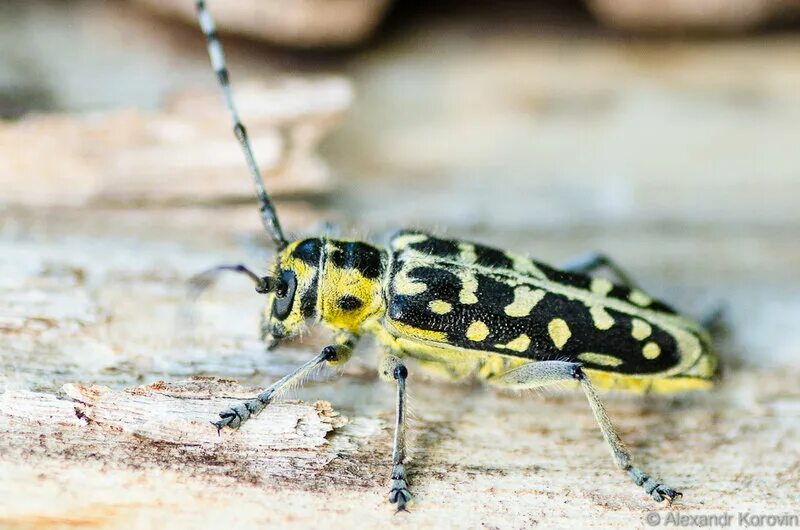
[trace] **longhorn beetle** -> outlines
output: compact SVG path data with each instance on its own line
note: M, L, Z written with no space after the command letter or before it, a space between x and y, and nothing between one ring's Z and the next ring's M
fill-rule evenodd
M397 402L389 501L403 510L411 499L406 478L406 358L416 359L420 365L456 380L475 375L496 388L525 389L572 381L583 390L617 465L655 501L673 500L682 493L656 480L636 465L603 409L595 388L664 393L710 388L713 383L718 361L709 336L702 326L642 292L614 262L602 255L590 255L557 269L524 256L465 241L444 239L420 231L406 230L395 233L386 249L365 242L320 236L297 240L287 239L263 181L233 99L223 52L215 27L203 0L196 0L199 21L206 38L211 62L257 191L262 222L279 252L267 275L261 277L242 265L217 267L195 278L196 285L208 286L221 271L230 270L248 275L254 282L256 292L268 295L260 331L268 347L298 334L310 319L334 330L334 343L254 398L221 411L215 427L237 429L259 413L283 391L321 365L340 365L348 361L360 335L373 334L382 350L378 373L383 379L396 384ZM616 275L617 283L588 274L603 266Z

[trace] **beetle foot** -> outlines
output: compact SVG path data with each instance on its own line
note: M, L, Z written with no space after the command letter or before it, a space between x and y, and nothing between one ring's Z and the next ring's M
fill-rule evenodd
M646 473L639 468L631 466L627 469L628 473L635 483L643 488L647 494L651 496L656 502L662 502L666 499L670 504L676 499L683 496L682 493L662 483L657 482Z
M266 405L261 399L258 398L237 404L219 413L219 420L210 422L216 427L219 434L223 428L228 427L235 430L239 428L243 423L263 410Z
M397 505L397 511L405 511L407 510L406 506L411 502L412 497L407 487L405 468L403 464L398 464L393 467L391 489L388 498L389 502Z

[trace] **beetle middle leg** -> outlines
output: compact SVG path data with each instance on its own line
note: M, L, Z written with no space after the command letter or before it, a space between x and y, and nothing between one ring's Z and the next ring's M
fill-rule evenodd
M657 502L665 500L671 501L682 494L666 485L658 482L640 468L633 465L633 457L620 438L609 418L593 386L578 363L562 361L540 361L528 363L488 379L489 383L498 387L514 389L527 389L545 386L559 382L574 380L578 381L587 398L599 426L610 448L616 464L631 477L633 481Z
M386 352L380 362L379 372L382 378L396 382L397 396L395 431L393 446L391 481L390 493L388 498L390 503L396 504L398 511L405 510L412 497L408 489L405 464L406 456L406 445L405 441L406 429L406 380L408 376L407 369L398 356Z
M561 269L568 272L574 272L584 274L588 274L602 267L608 268L622 285L632 289L639 287L624 270L613 260L605 254L593 252L573 258L561 266Z

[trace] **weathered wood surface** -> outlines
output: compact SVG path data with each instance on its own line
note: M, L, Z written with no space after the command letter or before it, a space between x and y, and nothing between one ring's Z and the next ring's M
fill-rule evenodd
M286 397L304 400L270 408L240 432L218 435L208 422L224 404L278 379L324 344L323 332L266 353L255 337L262 300L242 278L228 278L193 304L185 296L188 277L218 262L243 262L262 270L269 255L253 205L222 200L143 202L124 190L112 201L102 196L79 207L17 200L5 189L0 216L0 528L59 528L380 527L451 528L638 527L656 506L614 469L584 398L571 394L496 394L476 384L451 385L431 380L411 365L411 480L417 501L409 514L394 515L385 501L390 458L394 389L376 380L374 350L364 343L341 373L326 372ZM325 145L325 161L339 176L336 192L322 205L302 200L279 202L289 230L301 234L325 219L343 222L347 235L376 236L388 228L410 224L508 247L554 263L587 249L602 249L619 259L648 290L695 314L724 303L731 332L719 345L727 373L716 391L671 399L608 396L608 411L641 464L686 494L669 509L677 513L797 513L800 476L800 245L800 213L795 204L800 128L800 63L796 37L781 35L752 41L661 45L544 36L528 27L482 24L474 39L454 39L473 23L449 19L417 30L356 62L351 68L360 96L353 112ZM211 88L204 50L173 43L176 62ZM48 165L40 180L66 195L72 185ZM113 28L133 43L143 22L128 19ZM260 55L251 52L238 66L267 78ZM248 193L250 183L242 168L231 168L229 185ZM86 104L67 75L64 99L78 109ZM40 194L14 175L3 174L23 193ZM212 189L214 181L203 172L191 184ZM17 151L0 143L3 163ZM170 27L147 34L165 40ZM234 61L246 47L229 46Z
M645 513L657 508L614 469L584 400L578 395L544 399L538 395L503 396L472 386L432 383L411 366L413 480L418 501L411 513L393 517L384 502L390 450L393 391L375 378L373 353L366 344L339 377L326 384L310 384L295 394L308 402L270 408L240 432L217 435L208 421L231 399L253 391L215 380L180 383L195 375L220 376L259 386L276 379L307 358L323 341L310 337L302 344L265 354L255 336L260 299L247 283L230 277L192 307L186 299L186 280L193 273L219 261L244 260L258 266L262 255L236 242L242 234L258 234L258 223L250 205L199 210L51 210L45 215L13 211L3 216L0 350L3 368L0 432L2 525L14 528L93 526L113 528L147 526L169 520L171 527L214 527L224 524L311 527L324 518L337 525L367 528L389 523L426 527L487 525L502 528L579 524L591 527L640 525ZM788 337L741 354L740 368L729 369L724 385L714 393L675 400L611 400L610 411L641 461L685 491L686 497L671 509L696 513L746 510L775 513L794 509L800 461L800 396L797 367L791 362ZM776 296L760 306L774 313L776 304L793 303ZM220 222L216 219L241 218L240 230ZM738 349L753 330L735 334ZM785 359L760 359L783 348ZM335 406L312 404L317 399L326 399ZM138 387L161 379L171 383ZM109 385L113 390L82 385Z
M230 141L231 129L225 108L220 105L221 97L215 90L173 95L166 108L158 112L116 111L90 114L79 119L68 115L43 115L0 127L0 142L6 155L0 160L0 199L7 203L47 206L115 202L154 204L213 202L242 199L252 196L252 183L245 179L230 179L232 173L242 173L242 155L238 143ZM331 189L328 168L316 154L317 143L340 118L349 105L352 95L348 82L340 77L311 81L299 79L276 80L271 86L242 84L236 91L237 103L248 118L249 131L263 173L269 175L274 195L320 194Z
M218 435L204 418L211 408L223 409L253 394L254 389L244 389L229 381L201 378L180 383L156 383L123 391L116 391L104 386L87 387L70 383L63 385L61 397L49 393L9 390L3 394L2 414L9 422L9 429L4 432L7 447L24 446L33 425L42 443L28 448L32 455L40 454L72 460L90 452L93 459L111 465L123 463L129 466L159 469L180 467L185 471L209 477L226 477L260 482L267 481L289 483L316 475L336 458L339 452L355 449L357 442L375 434L380 424L375 419L352 423L332 410L326 401L309 405L289 402L275 404L258 425L232 438L228 432ZM266 466L262 465L261 454L273 454Z

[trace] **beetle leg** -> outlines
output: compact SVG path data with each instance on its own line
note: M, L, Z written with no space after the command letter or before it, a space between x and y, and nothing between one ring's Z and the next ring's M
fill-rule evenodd
M219 413L219 420L212 422L219 432L225 427L237 429L250 418L257 415L280 393L300 381L316 368L326 362L333 364L349 357L352 347L348 344L338 344L324 347L319 354L301 366L293 372L282 378L273 384L254 398L237 404Z
M633 457L620 438L609 418L594 388L578 363L559 361L539 361L526 364L488 379L489 383L495 386L514 389L529 389L571 380L577 380L585 394L599 426L610 448L616 464L624 471L658 503L666 499L670 502L683 494L655 480L641 469L632 465Z
M622 285L632 289L638 286L631 278L621 267L607 255L595 252L579 256L571 259L560 268L565 271L584 274L588 274L602 267L608 268Z
M393 445L391 484L389 496L389 502L397 505L397 511L405 510L412 497L408 489L405 464L406 454L405 436L406 432L406 380L408 376L407 368L398 357L392 354L385 354L381 360L380 373L386 379L390 378L396 382L397 397L395 431Z

